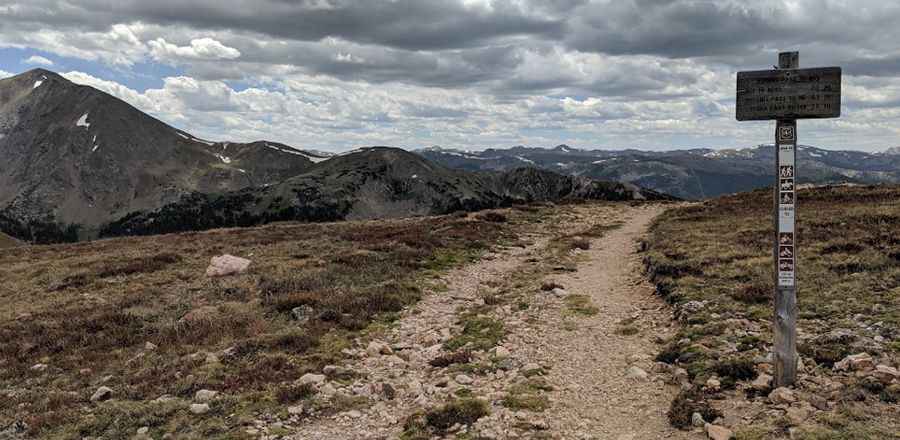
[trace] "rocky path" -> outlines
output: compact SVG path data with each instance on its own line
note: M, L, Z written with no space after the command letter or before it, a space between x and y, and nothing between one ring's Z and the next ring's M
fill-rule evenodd
M447 289L433 292L412 308L379 340L362 342L358 348L345 352L350 358L346 365L331 368L353 370L359 378L351 382L330 382L321 376L304 378L317 384L320 399L366 398L368 403L329 417L312 417L291 423L290 439L395 439L404 431L404 422L411 414L437 408L452 400L473 398L488 403L490 413L471 426L455 425L440 434L450 439L465 433L490 438L626 439L689 438L692 434L675 430L667 424L665 413L677 387L666 385L664 376L653 373L654 339L666 336L675 329L665 305L653 295L653 288L643 280L636 241L663 208L654 206L588 205L573 207L555 227L538 228L524 236L531 244L523 248L508 248L442 277ZM504 335L499 345L489 350L472 350L468 362L442 367L432 366L429 361L455 351L447 349L446 342L459 336L473 319L481 323L501 322ZM559 256L551 251L553 243L596 226L608 226L618 221L624 224L591 241L589 250L573 249L564 257L575 271L553 272ZM558 289L538 289L551 281L562 286ZM309 412L303 408L288 408L289 413L299 415ZM536 394L515 395L523 389ZM271 431L261 427L261 435Z

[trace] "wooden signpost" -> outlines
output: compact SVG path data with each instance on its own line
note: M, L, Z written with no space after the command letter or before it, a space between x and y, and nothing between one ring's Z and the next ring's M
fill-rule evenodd
M796 160L797 134L797 119L834 118L841 116L841 69L837 67L799 69L799 52L784 52L779 54L778 68L773 70L738 72L737 79L736 117L738 121L755 120L776 120L775 149L776 156L775 167L776 174L774 192L775 210L774 214L775 234L774 252L775 276L774 355L775 368L774 387L791 385L796 381L798 361L796 349L797 297L796 293L797 247L795 224L797 205L795 188L797 176Z

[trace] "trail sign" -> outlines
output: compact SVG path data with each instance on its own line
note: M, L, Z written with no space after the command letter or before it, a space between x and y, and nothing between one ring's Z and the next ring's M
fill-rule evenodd
M826 67L824 68L771 70L739 72L737 78L737 87L736 116L738 121L759 120L834 118L840 116L841 100L841 67Z
M796 336L797 307L796 284L797 256L797 239L795 225L797 208L796 183L798 172L796 164L797 119L840 117L841 108L841 67L799 69L799 52L784 52L779 54L779 64L777 70L738 72L736 88L736 117L737 121L756 120L776 120L775 147L774 224L775 228L774 247L775 298L774 335L775 387L792 385L796 381L797 367Z

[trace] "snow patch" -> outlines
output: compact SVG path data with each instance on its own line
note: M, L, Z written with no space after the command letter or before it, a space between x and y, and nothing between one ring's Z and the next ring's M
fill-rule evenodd
M90 126L90 123L87 122L88 117L88 113L84 113L79 119L76 123L77 128L78 127L85 127L87 130Z
M99 144L94 144L92 149L91 151L92 153L96 151L97 151L98 147L99 149Z
M46 76L42 75L41 79L36 81L33 86L33 89L36 89L42 85L47 78Z
M245 170L241 169L237 169L237 171L241 172L241 173L245 174L248 172Z
M226 156L216 153L215 156L220 159L223 163L228 164L232 163L232 159Z
M280 148L276 146L266 143L265 146L272 149L285 153L291 154L304 157L308 159L314 163L319 163L330 159L330 157L320 157L312 156L301 151L288 148Z
M534 164L535 162L532 160L525 158L521 156L514 156L519 160L530 164Z
M189 139L191 138L179 132L176 132L177 135L185 139L191 140Z
M824 156L813 151L810 151L808 154L812 157L820 158Z
M417 174L413 174L411 177L411 179L418 179L418 175Z

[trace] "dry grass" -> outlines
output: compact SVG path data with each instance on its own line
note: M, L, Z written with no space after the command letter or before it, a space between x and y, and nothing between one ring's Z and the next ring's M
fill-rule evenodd
M716 373L737 381L750 379L747 365L739 360L764 354L771 339L770 324L773 286L772 247L772 200L770 191L756 191L668 211L658 219L652 230L645 262L659 294L676 306L691 301L706 301L706 308L685 318L685 325L673 341L688 339L689 343L670 343L657 359L683 365L697 383ZM798 198L798 245L799 327L804 331L799 344L800 353L822 366L816 374L827 374L832 363L848 354L864 351L900 361L900 224L900 187L835 187L801 191ZM749 321L759 328L755 335L733 330L737 321L726 324L723 317ZM885 423L897 414L897 408L881 406L870 423ZM823 336L835 329L847 329L852 335L846 338ZM869 405L881 405L877 394L863 396ZM739 350L723 358L721 350L730 345ZM885 340L882 344L875 343L876 338Z
M154 437L170 432L183 437L241 438L244 428L227 417L306 398L309 392L292 384L300 375L339 361L352 339L377 329L422 295L422 286L443 270L466 262L493 245L514 240L515 227L540 215L525 211L508 211L504 222L491 218L449 216L406 220L325 224L278 224L261 227L0 250L0 379L0 386L9 397L0 400L0 427L24 421L32 438L129 438L139 426L149 426ZM148 403L165 394L187 399L203 387L227 394L202 421L185 410L186 400L168 406ZM247 274L208 280L203 274L211 256L224 253L247 257L254 262ZM115 400L98 405L89 402L89 396L102 384L115 389ZM291 308L311 306L314 318L301 325L291 317ZM39 362L50 366L43 373L30 368ZM144 350L147 341L160 347L155 350ZM206 353L217 353L217 359L207 360Z

